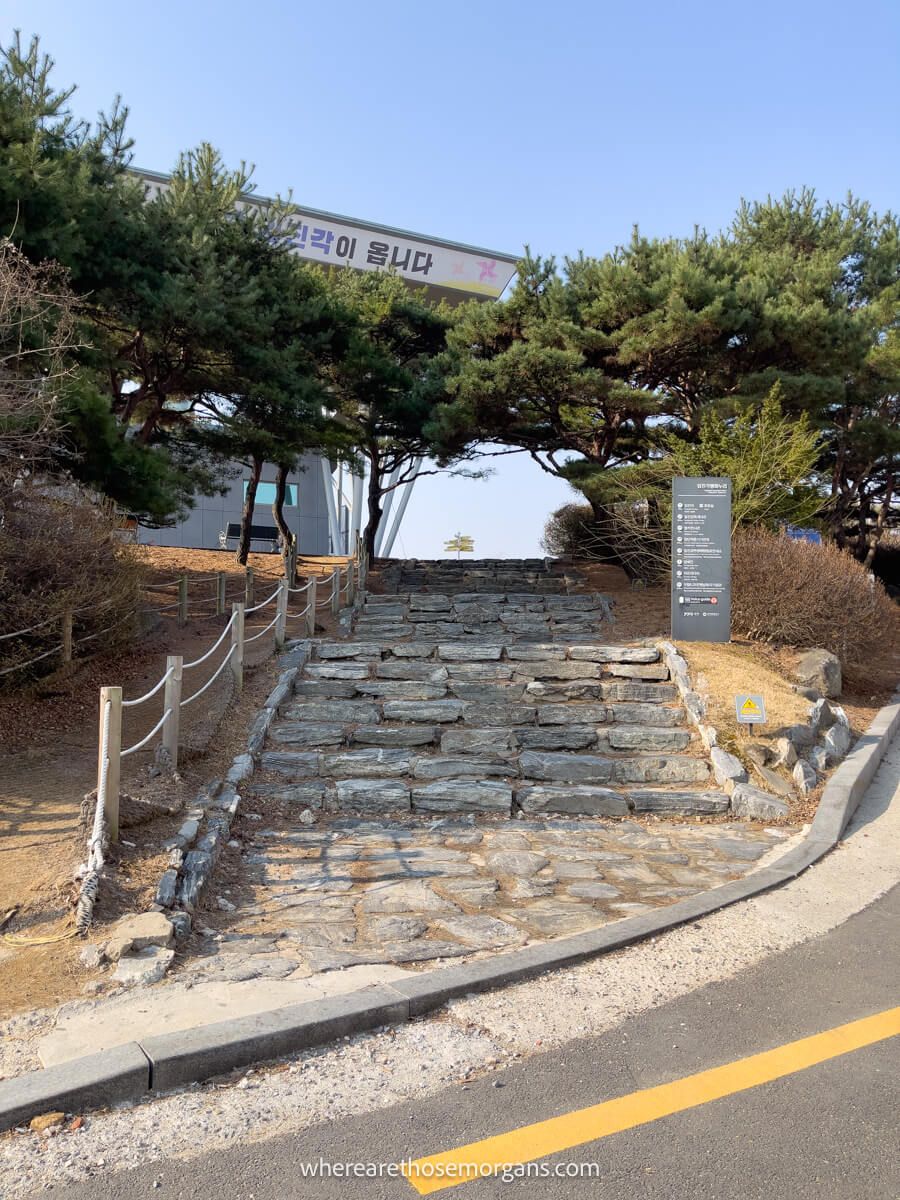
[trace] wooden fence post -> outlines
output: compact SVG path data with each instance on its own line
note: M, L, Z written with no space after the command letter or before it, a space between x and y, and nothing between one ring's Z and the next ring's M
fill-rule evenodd
M188 618L188 577L186 573L179 577L178 608L178 620L180 625L186 625Z
M288 580L285 576L280 582L276 605L275 642L276 648L281 649L285 643L287 611L289 595L289 585Z
M352 606L355 599L355 574L356 564L354 560L350 560L347 565L347 575L346 602L348 606Z
M183 655L167 656L166 666L167 678L164 691L164 711L170 714L164 721L162 729L162 745L168 752L173 772L177 769L179 741L180 707L182 689Z
M341 598L340 594L341 590L340 567L336 566L333 571L332 578L331 611L336 618L339 613L341 602Z
M245 595L244 602L245 608L251 608L254 604L254 571L252 567L247 567L245 577Z
M216 615L223 615L226 610L226 573L221 571L217 572L216 583Z
M98 799L104 772L103 737L107 701L109 704L107 747L106 785L104 809L108 835L111 842L118 842L119 826L119 800L122 711L122 687L103 687L100 692L100 710L98 752Z
M230 662L231 671L234 678L237 693L241 692L243 684L245 608L242 603L234 603L232 607L234 619L231 638L232 652Z
M315 625L317 594L317 580L316 576L312 576L309 581L309 586L306 593L307 601L307 606L305 611L306 633L307 637L313 637L315 634Z
M63 664L71 664L73 657L73 609L67 608L63 611L62 618L62 660Z

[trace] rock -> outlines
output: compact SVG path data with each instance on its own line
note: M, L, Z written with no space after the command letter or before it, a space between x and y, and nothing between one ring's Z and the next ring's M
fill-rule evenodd
M301 747L315 747L341 744L344 739L344 730L341 724L293 722L282 722L273 726L269 732L269 740L276 744L283 744Z
M764 782L767 789L779 796L789 797L793 795L793 788L784 778L775 771L768 767L758 766L756 769Z
M627 724L649 725L656 727L671 727L683 725L685 718L685 710L682 706L673 707L657 704L635 702L633 703L615 703L609 706L607 720L618 725Z
M462 701L446 699L440 700L415 702L406 700L387 700L384 705L384 717L388 720L439 723L454 722L462 717L464 707Z
M376 664L375 673L377 678L389 680L414 681L436 684L445 683L448 678L448 672L447 668L438 663L420 660L398 659L389 659Z
M130 955L120 958L112 979L127 986L148 986L162 979L175 957L175 951L151 945Z
M499 886L496 880L492 878L451 877L435 879L433 883L441 894L450 900L458 903L466 908L481 907L492 903Z
M805 749L813 745L815 741L815 733L811 726L804 724L797 724L784 728L779 731L779 735L787 738L797 750Z
M450 662L448 669L449 676L452 681L491 683L503 682L512 680L514 672L514 666L506 663L488 662Z
M827 698L840 696L842 688L842 676L840 660L833 654L823 649L812 649L803 653L797 663L795 670L796 677L802 685L814 688Z
M411 681L393 680L378 680L374 681L362 681L355 686L358 693L380 699L415 700L439 700L447 695L447 688L441 684Z
M410 789L404 784L394 780L374 779L339 779L335 785L338 804L340 808L364 808L368 810L385 811L410 808Z
M525 683L511 684L496 684L462 681L451 681L449 689L452 695L462 700L490 704L504 704L520 702L523 698L525 689Z
M576 815L607 816L625 816L629 810L627 801L623 795L610 789L586 786L576 786L560 787L535 785L517 788L515 796L516 804L527 814L547 812Z
M615 727L611 726L606 732L610 747L615 750L652 751L675 751L686 748L692 739L689 730L665 727L633 726Z
M798 757L796 748L792 740L788 737L778 737L775 743L775 765L790 768L796 763Z
M632 682L621 680L601 683L601 693L604 699L611 701L635 701L649 703L669 704L677 699L677 690L672 684L658 683Z
M797 789L802 795L806 795L815 788L818 782L818 777L816 772L810 764L802 759L799 759L794 766L792 773L793 780Z
M606 669L608 674L618 678L661 682L669 679L669 669L664 663L645 664L625 663L609 663Z
M294 692L296 696L306 700L325 699L351 699L355 694L355 684L351 682L345 682L330 680L309 680L301 679L294 685Z
M539 706L537 710L538 725L551 725L568 724L572 725L601 724L606 721L608 714L608 707L602 703L586 702L588 703L556 704L547 704Z
M175 868L169 868L161 875L155 894L155 902L165 908L171 907L175 902L177 890L178 872Z
M461 728L448 730L441 734L440 747L443 754L496 752L510 750L513 746L513 736L510 731L491 727L485 729L471 728Z
M318 753L312 752L266 751L260 757L260 766L263 771L270 771L288 775L295 779L318 774L320 757Z
M607 783L613 780L617 763L610 759L592 755L577 755L562 753L523 751L519 758L519 768L523 777L534 779L571 782L594 783Z
M433 655L435 648L434 643L417 641L419 642L414 642L400 643L396 644L391 647L391 653L394 657L403 658L427 658Z
M53 1128L62 1127L65 1123L65 1113L61 1112L50 1112L32 1118L29 1123L29 1127L32 1131L41 1133Z
M411 766L410 754L402 749L389 749L377 747L354 750L349 750L331 753L323 753L321 770L323 775L358 778L391 776L395 777L409 774Z
M96 969L100 967L104 960L104 955L100 946L96 945L86 945L79 954L79 962L87 969Z
M336 643L319 643L316 649L317 658L325 660L353 658L369 658L378 659L381 655L381 648L379 644L374 642L340 642Z
M731 807L736 816L754 820L769 820L787 817L789 810L787 804L748 783L738 783L731 794Z
M436 894L425 880L402 880L373 883L362 896L359 902L360 909L365 913L404 914L414 913L427 915L459 912L457 906Z
M629 793L629 799L633 802L635 812L666 812L691 815L727 812L729 807L729 796L725 793L713 791L679 791L644 789L635 789Z
M742 748L747 758L753 763L758 766L764 766L774 759L773 751L767 744L758 742L747 742Z
M232 912L236 911L236 905L224 897L217 897L216 903L219 910L225 912Z
M447 812L484 811L500 811L510 815L512 802L512 789L508 784L494 781L454 780L443 780L412 789L412 805L414 810Z
M308 826L314 824L316 820L316 816L311 809L307 808L301 812L299 819L300 823Z
M378 721L378 708L368 700L307 700L297 704L291 704L285 713L291 721L343 721Z
M851 741L851 734L849 728L841 722L837 722L826 731L823 740L823 745L828 755L829 765L833 765L841 760L846 754L849 749Z
M456 757L435 755L418 757L414 762L412 773L415 778L436 779L466 776L478 778L491 777L504 777L517 774L515 765L506 760L494 757L482 758L463 756Z
M314 680L325 680L360 681L369 678L369 667L368 663L350 662L336 662L332 663L308 663L305 669L307 677Z
M718 784L724 787L729 782L747 782L747 773L738 758L718 746L713 746L710 751L710 759L715 779Z
M438 658L445 661L458 661L469 662L499 660L503 649L502 645L492 644L464 643L446 643L438 645Z
M515 731L515 738L521 748L533 750L579 750L596 746L598 739L597 731L593 726L569 725L558 724L542 728L520 728Z
M486 867L496 875L529 878L548 865L550 859L539 853L522 850L502 850L488 855L486 859Z
M436 732L434 728L429 726L395 727L377 724L360 726L354 729L351 734L351 742L369 745L392 747L407 747L434 744Z
M620 890L609 884L594 882L581 882L571 884L567 889L568 894L574 898L594 900L614 899L621 895Z
M678 783L688 783L705 782L710 776L710 767L707 760L685 756L664 757L647 755L633 758L615 759L615 781L622 783L662 782Z
M182 870L182 875L178 898L183 907L189 911L194 910L205 887L212 869L213 862L209 854L199 850L188 852Z
M571 660L584 660L601 663L612 663L653 664L659 661L659 651L653 647L580 646L569 646L568 655Z
M823 746L815 746L808 752L808 759L813 768L821 775L829 768L830 760L828 750Z
M168 947L173 942L174 936L171 921L160 912L148 912L120 919L113 928L111 935L105 944L104 950L105 958L115 962L125 953L131 950L138 951L148 947Z
M554 644L542 643L529 645L518 644L507 647L507 658L512 661L545 661L551 659L563 659L566 655L565 648Z
M535 935L550 938L578 932L596 926L602 918L591 906L572 900L547 897L543 899L538 899L516 911L516 919Z
M252 754L248 753L243 753L236 756L233 760L232 764L225 777L225 782L236 785L250 776L253 772L254 766L254 762Z
M370 923L371 931L378 940L387 942L410 941L422 936L427 930L428 926L426 921L418 917L389 916L373 919Z
M536 680L548 679L553 680L574 680L583 681L599 679L602 674L602 667L597 663L548 660L526 663L517 670L517 675L524 676Z
M450 610L452 602L449 596L431 593L420 593L410 595L409 608L413 611L426 611L430 612Z
M320 780L310 780L299 783L289 784L254 784L250 790L252 796L256 798L268 798L279 801L309 805L316 807L321 807L325 790L325 784Z
M512 726L533 724L536 711L535 706L524 704L496 704L467 702L462 702L464 722L478 726Z
M436 928L475 949L495 949L514 944L521 944L525 939L521 931L501 920L487 915L466 915L462 916L438 919L435 923Z

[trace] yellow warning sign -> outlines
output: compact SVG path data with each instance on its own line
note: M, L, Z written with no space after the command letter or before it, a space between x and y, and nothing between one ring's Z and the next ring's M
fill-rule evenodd
M735 697L735 706L738 723L752 724L765 723L766 719L764 698L758 694L742 694Z

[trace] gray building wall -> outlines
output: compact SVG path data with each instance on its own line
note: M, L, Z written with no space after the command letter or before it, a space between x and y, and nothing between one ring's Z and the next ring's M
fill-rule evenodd
M138 526L137 539L141 544L217 550L221 546L220 533L227 530L229 525L239 525L243 505L244 483L249 477L249 469L241 463L232 463L224 494L207 497L200 496L185 520L170 528L156 529ZM286 522L298 538L298 549L301 554L326 555L333 552L330 543L324 484L319 456L307 455L301 460L300 469L289 476L289 484L296 488L297 505L284 507ZM274 526L270 504L257 499L253 521L256 526ZM276 466L266 463L262 471L261 483L275 483ZM266 552L272 550L272 539L254 539L251 546L252 551ZM232 537L227 540L228 549L236 547L236 538Z

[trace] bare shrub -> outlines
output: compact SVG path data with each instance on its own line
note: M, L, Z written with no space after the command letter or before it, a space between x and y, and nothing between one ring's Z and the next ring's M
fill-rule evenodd
M670 526L668 519L663 520L652 502L638 498L631 502L621 502L606 508L599 517L589 505L569 504L552 513L546 524L542 544L548 553L558 556L570 556L598 562L613 562L622 567L632 580L640 580L648 584L658 584L668 577L671 565Z
M119 518L109 505L99 504L75 488L50 494L47 483L20 487L5 507L0 534L0 632L7 633L41 626L24 636L0 640L0 670L25 664L60 644L62 614L69 608L73 613L73 640L92 639L75 650L75 658L128 641L135 633L144 571L131 547L122 543ZM27 674L43 674L59 665L59 656L50 653ZM0 682L20 684L25 676L20 672L6 672Z
M864 566L831 543L815 544L760 529L741 529L735 533L732 549L732 624L735 632L755 640L798 647L823 647L838 656L847 677L862 682L873 663L882 663L900 643L900 611L887 595L883 586L870 578Z

